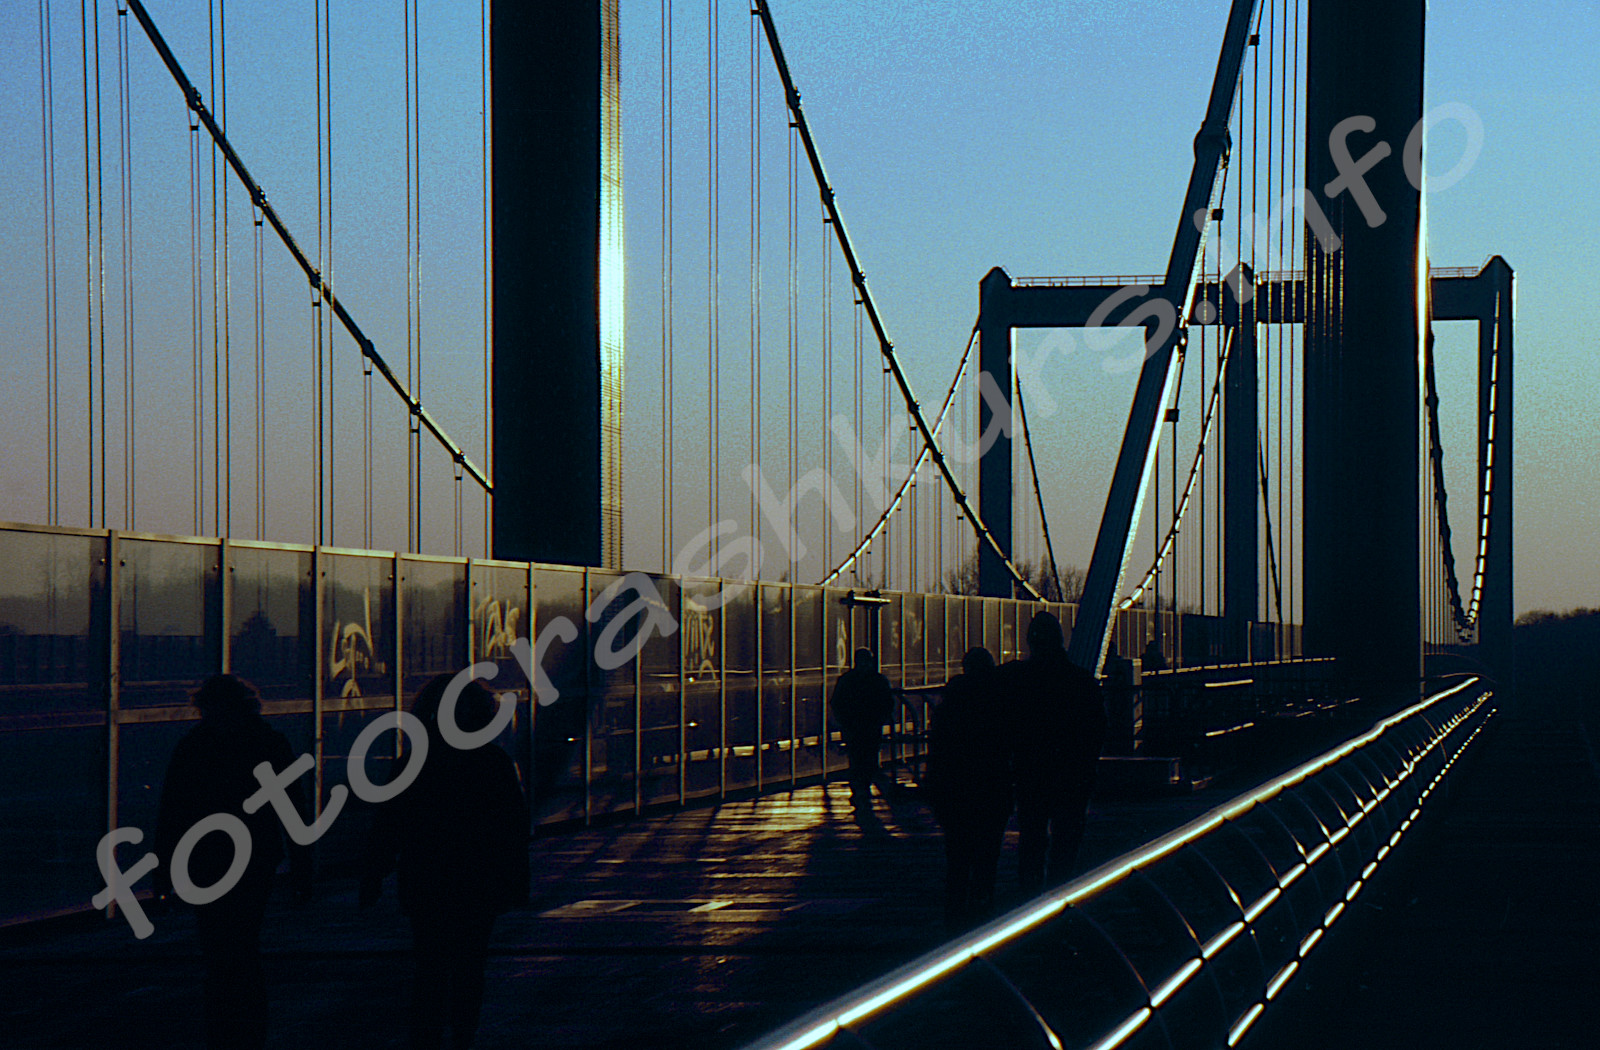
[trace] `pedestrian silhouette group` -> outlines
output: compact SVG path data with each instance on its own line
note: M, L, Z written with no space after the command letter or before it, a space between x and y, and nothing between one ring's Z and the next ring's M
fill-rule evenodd
M1028 657L997 667L986 649L974 648L963 657L963 672L950 680L932 718L927 783L936 816L944 832L947 863L945 916L948 927L959 930L986 919L994 908L998 864L1012 810L1017 814L1019 890L1028 897L1069 880L1083 836L1096 765L1107 734L1107 716L1099 680L1067 659L1061 625L1054 615L1042 611L1031 620L1027 633Z

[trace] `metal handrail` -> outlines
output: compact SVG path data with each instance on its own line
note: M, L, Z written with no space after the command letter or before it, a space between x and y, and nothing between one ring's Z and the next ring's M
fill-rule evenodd
M1252 935L1263 916L1281 906L1290 887L1310 871L1318 888L1327 883L1325 857L1334 856L1341 876L1356 868L1358 877L1336 879L1334 892L1321 894L1308 929L1297 929L1294 954L1249 994L1251 1003L1228 1025L1227 1046L1235 1045L1290 978L1420 814L1421 806L1493 713L1492 693L1474 676L1381 721L1363 733L1133 851L1115 859L887 975L812 1012L748 1046L748 1050L801 1050L828 1045L877 1046L859 1027L915 1003L918 995L942 988L980 959L993 965L993 955L1133 876L1150 879L1152 866L1259 811L1290 834L1300 859L1280 872L1266 861L1273 885L1247 905L1213 867L1231 897L1237 917L1219 929L1194 930L1196 950L1171 974L1137 975L1145 1000L1084 1046L1105 1050L1120 1046L1176 997L1188 982L1243 933ZM1297 801L1320 829L1321 842L1302 842L1269 805L1282 796ZM1357 832L1373 813L1387 817L1404 814L1388 822L1389 834L1371 832L1372 853L1347 856ZM1295 792L1304 785L1318 786L1322 797L1302 798ZM1057 1049L1070 1044L1047 1026L1047 1041ZM1049 1025L1044 1012L1027 1002L1030 1019ZM1329 809L1343 818L1326 821L1314 814ZM1335 785L1320 783L1324 772L1339 777ZM1173 1031L1167 1030L1172 1046L1180 1045ZM1262 955L1263 977L1269 969Z

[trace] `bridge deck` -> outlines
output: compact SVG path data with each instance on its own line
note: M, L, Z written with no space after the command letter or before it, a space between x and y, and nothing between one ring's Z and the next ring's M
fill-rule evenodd
M480 1047L734 1047L934 946L941 939L943 843L928 809L909 788L876 803L871 820L855 822L843 782L540 838L532 846L534 885L532 906L501 918L494 935ZM157 933L140 943L123 924L47 934L0 946L0 974L11 1003L7 1047L199 1048L200 971L191 918L182 911L156 917ZM404 1045L405 996L410 966L408 928L394 901L393 883L370 913L357 911L353 882L330 879L304 910L275 900L263 931L273 1009L270 1047L328 1046L370 1048ZM1162 800L1095 803L1083 862L1095 864L1189 819L1225 798L1224 788ZM1002 888L1014 883L1014 851L1008 851L1001 869Z
M494 940L480 1047L732 1047L932 947L940 937L941 840L929 812L912 791L877 801L872 820L853 821L844 784L833 784L537 839L532 847L535 881L533 905L501 919ZM1600 916L1591 888L1600 853L1600 773L1578 723L1505 723L1492 735L1390 875L1357 900L1366 906L1251 1036L1254 1046L1583 1046L1586 993L1599 985L1593 952ZM151 939L138 943L122 924L25 936L0 947L0 978L8 989L8 1047L199 1047L199 969L189 917L168 913ZM329 879L315 902L301 911L275 902L264 933L273 1005L271 1047L403 1045L409 937L390 892L370 913L357 912L352 884ZM1156 801L1096 801L1083 861L1094 864L1177 825L1239 790L1238 783ZM1001 886L1013 878L1014 854L1007 850Z

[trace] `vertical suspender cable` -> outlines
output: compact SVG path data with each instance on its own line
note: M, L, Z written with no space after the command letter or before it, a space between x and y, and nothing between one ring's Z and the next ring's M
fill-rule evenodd
M829 505L833 500L836 487L833 482L833 443L831 429L833 410L833 376L832 267L830 238L827 228L828 218L824 214L822 232L821 287L822 321L822 360L823 390L820 434L824 481L819 520L822 531L822 547L825 566L833 564L832 549L832 532L829 519Z
M265 286L263 232L263 218L259 210L253 208L253 226L252 233L255 394L254 414L255 418L255 539L265 539L266 526L265 469L266 461L265 328Z
M316 489L314 503L315 543L327 543L324 525L325 482L323 449L324 433L324 410L321 297L313 283L312 302L314 333L314 355L315 429L314 448ZM318 268L326 273L325 238L325 207L323 97L323 55L322 40L323 0L314 0L314 36L316 83L317 204Z
M407 383L414 388L417 374L417 344L415 290L415 184L412 103L414 71L412 65L413 6L411 0L403 2L403 106L406 195L406 272L407 316ZM416 444L418 437L414 424L408 419L406 427L407 527L407 550L420 551Z
M752 13L749 44L750 80L750 217L751 239L750 274L750 364L752 393L751 416L752 465L757 483L751 486L750 527L757 555L752 574L759 579L762 560L762 529L757 497L762 462L761 403L761 193L760 92L759 25Z
M219 486L222 496L221 535L231 535L232 520L231 379L231 301L229 221L228 206L228 177L224 167L221 182L221 275L220 282L222 310L220 365L222 397L220 435L223 470ZM227 123L226 0L218 0L219 94L219 120L225 131ZM217 165L217 148L213 142L213 167Z
M135 298L133 278L134 247L132 214L133 198L129 41L126 6L118 5L118 109L121 236L121 277L123 393L123 520L125 529L134 529L136 519L136 413L134 352L135 348Z
M59 341L57 287L57 224L54 153L53 51L49 0L39 0L42 187L44 226L42 262L46 395L46 519L49 524L59 524Z
M203 500L203 374L202 292L200 255L202 230L201 219L200 155L197 121L191 117L189 124L189 181L191 301L191 345L192 367L191 378L193 469L193 532L198 535L202 528Z
M326 127L327 231L325 278L331 286L335 280L335 176L333 130L333 107L334 93L331 58L331 2L324 0L322 49L327 88L324 98ZM337 467L338 449L336 423L337 414L336 353L336 320L331 311L323 311L321 315L327 328L327 431L326 462L328 489L327 502L328 543L337 542ZM420 383L413 391L420 401Z
M846 455L851 457L853 483L852 488L852 527L862 519L861 503L863 486L860 452L863 426L863 385L859 302L855 301L851 311L852 332L852 372L851 395L852 425L855 449L847 449Z
M798 207L797 135L791 121L787 136L787 203L788 295L788 426L788 500L794 500L798 479L798 407L799 366L798 361L799 323L798 308L799 286L799 260L797 246L799 216ZM784 524L788 534L785 538L789 553L788 582L793 583L798 579L798 558L796 554L798 522L793 505L787 508Z
M101 51L99 35L100 24L98 3L93 3L94 95L95 244L94 275L97 320L99 401L97 407L99 477L98 482L98 527L104 528L107 520L107 403L106 358L104 197L103 178L104 169L103 146ZM91 496L91 508L97 504Z
M422 180L420 106L421 82L420 55L420 7L417 0L412 0L409 47L412 90L410 97L411 110L409 117L412 130L410 141L412 151L415 264L414 268L416 375L414 392L419 401L423 398L425 354L423 303L423 277ZM414 416L410 423L414 461L416 532L416 550L421 553L424 543L423 477L422 458L423 445L420 426ZM331 170L331 129L330 125L330 174Z
M673 15L673 0L661 0L662 41L661 49L660 119L662 128L660 153L661 165L661 372L662 376L661 437L661 527L662 573L672 572L673 520L674 509L673 388L673 202Z
M720 516L720 326L719 309L720 255L720 135L719 32L720 0L708 0L708 64L707 68L708 126L707 157L708 181L708 367L709 495L708 526L712 529L710 548L712 566L717 565L720 544L716 529Z
M93 182L94 170L92 136L93 128L90 111L90 15L86 3L80 0L80 33L82 56L84 167L85 292L86 300L86 396L88 473L87 478L87 525L93 527L95 519L95 449L94 270Z
M1309 273L1301 283L1301 294L1298 306L1302 321L1290 351L1287 402L1290 451L1288 475L1288 512L1289 532L1284 544L1288 587L1288 615L1292 621L1295 616L1295 570L1299 561L1295 556L1296 537L1294 522L1299 516L1296 512L1295 489L1295 447L1301 448L1300 461L1303 469L1303 441L1297 442L1295 424L1296 397L1295 378L1299 368L1303 367L1304 329L1303 319L1309 296ZM1300 14L1300 0L1294 0L1294 62L1291 109L1293 124L1291 135L1291 187L1299 187L1298 164L1301 146L1299 128ZM1290 223L1290 258L1300 260L1301 231L1299 222Z
M1256 561L1257 579L1271 579L1273 567L1271 503L1265 477L1266 465L1270 460L1274 408L1270 394L1272 387L1272 354L1276 329L1276 292L1270 292L1266 307L1265 344L1262 348L1262 382L1255 395L1261 413L1258 417L1257 460L1261 466L1260 513L1265 514L1267 524L1265 549L1257 548ZM1272 212L1282 210L1275 206L1274 188L1273 141L1276 126L1278 41L1277 6L1273 2L1266 16L1268 23L1268 64L1266 201L1268 210L1264 218L1270 221ZM1281 261L1274 255L1272 230L1269 224L1265 230L1265 264L1263 279L1271 280L1275 269L1277 281L1282 282ZM1268 619L1263 612L1258 590L1258 606L1251 619Z
M489 45L488 29L490 0L480 0L480 108L483 173L483 374L484 463L492 470L493 454L494 405L491 394L493 327L491 296L492 282L492 246L493 234L491 218L492 148L490 136ZM484 488L483 545L484 557L493 557L492 534L493 499L490 491Z
M221 420L224 393L221 386L222 360L221 306L220 299L221 292L219 242L218 152L214 139L209 145L210 167L208 202L210 211L209 231L210 239L210 318L212 359L211 380L212 445L211 450L213 486L212 513L212 534L222 535L222 510L224 479L222 464L223 438ZM216 4L208 0L208 66L210 97L218 102L218 88ZM226 117L219 104L217 114L220 124Z

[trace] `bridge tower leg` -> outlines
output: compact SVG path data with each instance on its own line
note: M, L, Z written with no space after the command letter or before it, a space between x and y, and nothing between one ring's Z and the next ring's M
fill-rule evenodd
M1359 695L1396 699L1417 693L1421 671L1419 528L1419 276L1420 192L1409 180L1402 162L1409 134L1422 117L1425 0L1312 0L1309 10L1307 57L1307 182L1342 241L1336 251L1320 243L1309 223L1306 228L1304 574L1304 617L1307 652L1338 657L1349 687ZM1358 176L1374 149L1388 151Z
M613 567L621 563L622 267L621 129L618 51L618 0L579 0L546 5L494 0L491 11L493 247L493 557Z
M979 432L989 444L980 452L978 514L1007 554L1012 552L1013 485L1012 409L1012 320L1007 306L1012 283L1003 269L995 267L980 281L980 388L978 396ZM979 543L979 593L986 596L1013 597L1013 582L1000 558L985 544Z
M1258 615L1260 550L1259 517L1257 310L1254 294L1239 305L1233 347L1229 354L1224 387L1223 496L1224 572L1222 610L1228 629L1228 659L1251 661L1251 625ZM1243 273L1240 288L1248 288L1255 276Z
M1483 662L1496 677L1503 694L1515 694L1513 631L1513 381L1514 273L1503 257L1495 256L1486 267L1494 286L1493 324L1479 323L1479 492L1493 472L1484 567L1485 575L1478 619L1478 643Z

